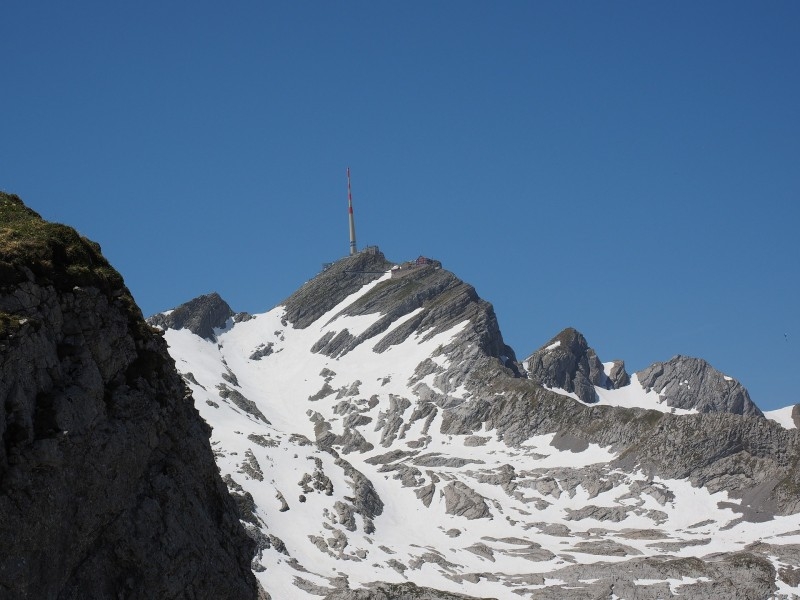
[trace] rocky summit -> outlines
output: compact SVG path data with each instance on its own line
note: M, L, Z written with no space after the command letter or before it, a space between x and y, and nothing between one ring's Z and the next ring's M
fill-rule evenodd
M273 309L254 315L235 314L229 309L204 316L221 301L193 301L149 321L162 328L169 350L203 418L212 426L211 443L217 463L256 550L251 569L272 598L385 599L526 598L539 599L800 598L800 439L797 407L761 414L740 384L699 359L676 357L629 376L622 360L604 362L578 331L567 327L522 362L504 341L492 306L435 258L393 262L374 248L334 262ZM214 323L211 332L169 322L170 315L192 314L193 322Z
M0 435L0 599L48 599L257 598L258 586L250 566L255 544L244 532L237 509L215 465L207 423L200 418L189 391L176 369L162 336L145 323L121 277L103 257L98 246L66 226L46 222L14 195L0 194Z

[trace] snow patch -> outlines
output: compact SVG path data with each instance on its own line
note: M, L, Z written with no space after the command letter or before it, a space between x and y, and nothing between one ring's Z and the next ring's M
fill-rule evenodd
M797 428L792 417L792 413L794 406L790 406L770 411L764 412L765 417L779 424L786 429L795 429Z

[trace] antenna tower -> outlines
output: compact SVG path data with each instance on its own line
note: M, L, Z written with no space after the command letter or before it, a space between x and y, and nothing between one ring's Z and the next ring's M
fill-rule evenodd
M350 169L348 166L347 171L347 179L348 201L349 224L350 246L349 254L352 255L357 254L353 207L352 204L352 199L350 175Z

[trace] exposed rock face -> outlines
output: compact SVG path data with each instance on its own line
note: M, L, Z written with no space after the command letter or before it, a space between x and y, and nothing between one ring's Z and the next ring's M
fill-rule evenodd
M410 582L401 584L377 584L368 588L355 590L347 589L338 590L325 596L323 600L479 600L474 597L460 594L456 594L418 586ZM489 597L481 600L494 600Z
M654 390L664 397L668 406L686 409L695 409L702 413L715 412L726 412L750 416L764 416L751 399L747 391L738 381L724 375L702 359L687 357L679 355L664 363L658 362L637 373L638 380L644 388Z
M414 335L427 339L460 323L469 322L470 326L454 345L460 346L464 374L472 367L476 355L495 358L515 376L519 376L514 351L504 343L492 305L479 297L473 287L441 267L439 261L431 261L425 265L403 271L403 275L380 282L368 293L344 309L341 314L354 315L381 314L381 318L358 336L353 336L347 330L323 335L312 350L334 358L342 357L359 345L375 340L373 349L380 353ZM282 303L286 310L285 319L296 328L304 328L338 304L361 286L386 274L392 265L379 251L375 254L362 253L339 260L306 284ZM384 335L394 324L411 313L415 315Z
M165 329L169 328L178 329L188 329L197 335L206 339L213 340L215 335L214 330L225 327L229 319L233 317L234 313L230 307L217 293L200 296L181 305L168 313L157 314L146 319L149 324Z
M249 566L254 547L240 525L236 508L217 471L208 439L209 427L201 420L161 336L147 326L118 273L102 257L99 247L66 226L46 223L15 196L0 194L0 399L0 436L0 596L7 598L256 598L258 588Z
M459 481L448 483L441 492L445 499L447 513L462 516L470 520L484 518L489 518L491 514L487 505L484 499L467 485Z
M381 252L375 254L359 253L331 264L322 274L309 281L282 303L286 308L286 318L296 328L303 328L334 307L353 291L354 285L363 284L381 277L391 266Z
M794 514L800 510L800 472L795 468L800 458L800 430L788 430L774 422L763 418L720 413L677 416L660 412L604 406L586 406L542 388L532 389L529 382L513 380L507 384L503 398L480 400L444 411L441 433L467 435L483 429L496 430L508 444L519 444L532 436L555 432L568 432L571 439L608 447L621 455L613 464L628 469L635 467L660 477L690 480L693 485L706 487L713 492L726 490L734 497L741 499L741 511L751 510L764 514Z
M616 361L610 378L605 375L603 366L594 350L590 348L584 336L572 328L567 328L530 356L526 361L529 378L545 387L558 388L575 393L583 402L592 403L598 399L593 386L598 386L616 389L629 383L629 379L621 361Z
M618 389L626 386L630 384L630 377L626 371L624 361L620 360L612 360L612 365L607 374L608 379L611 383L610 387L613 389Z

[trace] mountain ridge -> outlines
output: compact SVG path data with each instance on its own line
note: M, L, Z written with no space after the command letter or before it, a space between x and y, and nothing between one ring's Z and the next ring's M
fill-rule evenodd
M195 342L189 332L164 331L177 362L187 370L216 356L222 374L183 371L206 419L220 427L238 412L239 428L220 431L216 443L220 468L253 496L255 509L251 533L270 531L291 558L304 566L303 582L287 580L282 562L263 544L255 561L272 576L272 590L312 593L334 598L356 598L370 587L407 581L424 587L431 598L458 592L477 597L593 598L611 585L642 597L671 597L680 590L697 598L730 596L757 598L791 587L795 546L780 543L798 524L798 433L757 414L734 414L724 403L712 402L702 411L685 403L675 406L658 376L644 383L626 373L622 361L603 364L575 329L559 333L543 349L568 338L579 341L567 366L544 365L555 379L536 381L541 374L504 343L492 306L435 260L403 264L404 270L377 253L345 258L329 266L272 310L224 326L213 345ZM234 379L236 391L255 405L273 425L263 426L213 390ZM515 555L501 539L520 539L528 568L543 575L520 577ZM410 515L428 516L437 531L409 525L399 538L392 524ZM593 400L587 403L566 387L579 373L592 384ZM641 573L646 563L655 584L639 584L636 575L621 575L618 566ZM282 511L290 512L303 531L288 529L281 524ZM290 493L294 468L304 482L299 498ZM354 501L361 496L380 500L380 513ZM737 543L731 536L754 539L757 526L765 545ZM728 379L705 363L701 379ZM347 576L337 579L324 574L323 564ZM252 464L260 464L261 480L250 477ZM269 443L261 448L246 441L257 437ZM563 539L572 552L549 541ZM254 460L240 461L241 452L250 452ZM276 494L282 499L278 508L270 508ZM479 523L493 523L494 534Z

